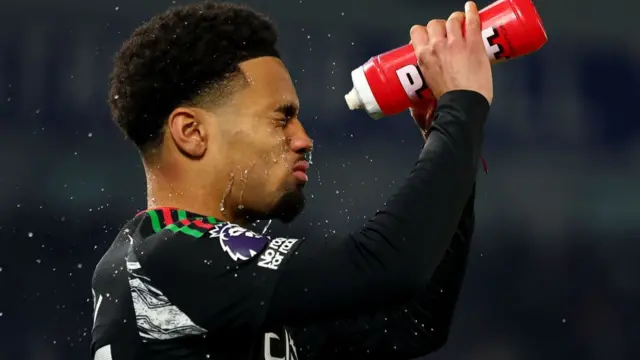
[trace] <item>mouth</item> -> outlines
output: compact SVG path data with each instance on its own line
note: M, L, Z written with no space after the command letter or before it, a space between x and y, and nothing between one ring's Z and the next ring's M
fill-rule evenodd
M292 172L294 176L299 181L303 183L305 183L309 180L307 172L310 166L309 162L305 160L301 160L301 161L296 162L292 168Z

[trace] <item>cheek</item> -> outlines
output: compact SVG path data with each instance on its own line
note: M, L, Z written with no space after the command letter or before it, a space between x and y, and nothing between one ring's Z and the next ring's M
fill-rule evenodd
M235 151L233 159L236 166L242 164L242 168L249 167L251 168L248 175L248 182L257 188L263 188L267 187L274 190L283 180L290 167L288 159L289 148L287 140L282 129L271 126L267 128L254 128L252 132L244 133L244 137L238 137L234 145Z
M272 203L283 192L286 187L286 173L283 166L279 163L275 164L270 161L262 161L256 164L248 174L244 188L245 199L251 198L261 203Z
M264 145L261 152L263 159L271 165L271 167L281 167L286 164L286 160L289 147L286 138L281 129L273 129L269 135L265 140Z
M257 172L256 177L264 180L268 183L275 178L280 178L287 168L287 146L283 136L278 138L274 137L268 140L264 139L258 143L246 144L245 151L241 151L243 157L242 162L252 163L255 172Z

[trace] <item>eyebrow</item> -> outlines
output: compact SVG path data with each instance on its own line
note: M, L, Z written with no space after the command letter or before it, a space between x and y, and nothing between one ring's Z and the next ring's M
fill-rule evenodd
M297 115L298 111L298 106L292 103L286 103L288 104L283 104L279 106L274 111L282 114L286 117L289 118L294 117Z

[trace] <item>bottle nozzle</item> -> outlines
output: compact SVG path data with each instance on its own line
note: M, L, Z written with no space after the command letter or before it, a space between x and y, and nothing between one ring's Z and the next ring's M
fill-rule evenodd
M361 99L358 92L354 87L350 92L345 95L345 100L350 110L357 110L364 109L364 104Z

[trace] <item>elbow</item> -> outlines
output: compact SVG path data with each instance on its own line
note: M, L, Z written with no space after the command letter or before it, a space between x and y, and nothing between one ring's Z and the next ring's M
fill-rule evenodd
M449 333L448 331L439 332L433 333L435 332L429 331L431 332L421 343L415 350L417 350L411 355L414 357L420 357L428 355L434 353L439 350L443 348L447 342Z
M427 354L435 352L439 350L444 347L448 340L449 335L449 331L447 329L446 331L438 332L431 340L430 347L429 345Z
M400 355L396 350L390 358L399 359L409 359L420 358L434 353L442 348L447 343L448 337L448 332L440 333L434 333L434 332L423 328L423 334L419 337L415 338L411 345L407 346Z
M424 290L434 272L435 268L431 269L428 264L417 262L415 265L405 262L400 266L390 271L392 280L396 287L395 291L407 294L414 295Z
M401 296L407 300L411 298L423 290L428 282L423 275L424 275L424 268L421 272L415 271L407 267L394 269L388 269L386 279L388 289L386 291L387 294L392 293Z
M367 278L371 280L373 291L384 290L384 294L413 295L424 288L435 268L424 262L424 257L400 251L393 246L385 246L393 242L381 234L373 241L363 241L374 237L370 233L362 232L359 237L354 237L352 241L342 243L351 247L348 252L355 255L358 270Z

